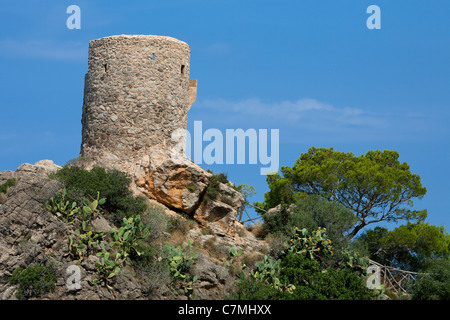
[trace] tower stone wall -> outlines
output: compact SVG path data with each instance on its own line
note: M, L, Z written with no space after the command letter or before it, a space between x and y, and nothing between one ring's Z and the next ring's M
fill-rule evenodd
M94 40L89 42L89 52L88 71L85 77L85 82L82 118L82 141L80 155L92 161L94 165L119 168L125 170L152 154L173 148L176 142L172 140L171 135L176 129L186 129L188 111L196 96L196 80L189 80L190 68L190 48L186 43L170 37L147 35L119 35Z
M244 201L242 195L226 184L220 184L220 196L214 201L205 196L212 174L206 171L184 155L187 121L187 113L197 96L197 81L190 79L190 48L186 43L170 37L146 35L119 35L94 40L89 43L88 71L85 77L84 97L82 115L82 140L80 156L84 157L83 164L87 169L97 166L116 169L128 173L131 179L130 188L135 195L150 198L172 209L186 213L203 225L207 225L218 234L234 236L237 211Z

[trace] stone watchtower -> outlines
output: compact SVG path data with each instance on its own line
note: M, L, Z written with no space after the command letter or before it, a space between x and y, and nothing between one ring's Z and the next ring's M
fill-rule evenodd
M90 159L94 165L119 168L125 171L131 171L133 165L140 162L143 157L162 151L171 149L175 144L170 135L177 129L187 129L187 113L196 97L197 81L189 79L190 69L190 48L186 43L170 37L147 35L119 35L94 40L89 42L89 54L88 71L85 77L84 99L82 117L82 140L80 156Z
M85 157L83 163L87 168L95 166L118 169L128 173L132 180L131 188L136 194L147 196L171 208L184 212L203 224L207 224L221 234L233 234L237 211L244 202L242 195L226 184L219 184L220 196L213 202L204 197L212 175L186 157L183 152L185 142L182 129L186 130L188 111L196 98L197 82L189 79L190 69L190 48L186 43L170 37L146 35L121 35L102 38L90 42L88 69L85 79L84 99L82 115L82 140L80 156Z

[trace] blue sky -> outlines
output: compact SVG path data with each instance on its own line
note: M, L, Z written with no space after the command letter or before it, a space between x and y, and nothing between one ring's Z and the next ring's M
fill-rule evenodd
M191 79L198 79L198 96L189 113L188 128L192 131L193 121L203 121L203 129L280 129L280 165L293 165L296 159L310 147L330 147L359 155L375 149L392 149L400 152L400 160L409 163L412 171L420 175L429 193L421 200L415 202L415 208L428 208L430 224L450 226L448 203L450 116L450 2L440 0L420 1L344 0L266 1L236 0L144 1L18 1L3 2L0 8L0 170L14 170L22 163L50 159L60 165L78 156L81 140L81 111L89 40L117 34L150 34L171 36L186 42L191 46ZM232 182L252 184L258 193L251 201L261 201L267 189L265 177L259 174L261 165L213 165L202 167L226 173ZM367 7L374 4L381 8L381 30L370 30L366 27ZM73 3L81 8L81 30L68 30L66 8Z

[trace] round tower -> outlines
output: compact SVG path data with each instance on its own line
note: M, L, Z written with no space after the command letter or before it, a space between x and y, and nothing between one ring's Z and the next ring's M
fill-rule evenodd
M176 129L186 129L188 110L195 99L196 91L196 81L189 79L190 67L190 48L186 43L170 37L147 35L119 35L94 40L89 42L89 52L88 71L85 78L85 83L82 119L82 140L80 156L90 159L94 164L110 167L123 167L128 163L138 163L142 157L158 150L170 150L177 142L172 140L171 135Z

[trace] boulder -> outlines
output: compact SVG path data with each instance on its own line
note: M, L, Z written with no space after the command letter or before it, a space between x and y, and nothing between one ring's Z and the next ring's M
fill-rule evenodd
M208 256L204 254L200 254L196 262L191 268L190 272L194 275L198 277L198 279L193 286L195 296L201 300L222 299L224 295L230 290L234 283L234 277L231 275L226 267L222 265L218 265L212 262Z
M203 198L200 204L196 210L193 216L194 219L203 225L208 225L217 234L222 236L229 235L233 235L235 232L235 223L238 210L244 203L244 199L241 193L238 192L228 185L223 183L219 183L217 189L218 196L214 199L213 199L206 194Z
M53 173L61 169L61 166L56 165L52 160L42 160L40 161L39 161L34 164L25 163L21 165L17 168L16 172L19 176L24 174L41 175L45 175L49 173Z
M170 208L180 210L188 214L192 214L199 204L200 199L205 190L208 185L211 174L207 172L186 157L169 158L169 157L156 164L152 163L149 167L141 169L135 178L135 182L140 191Z

